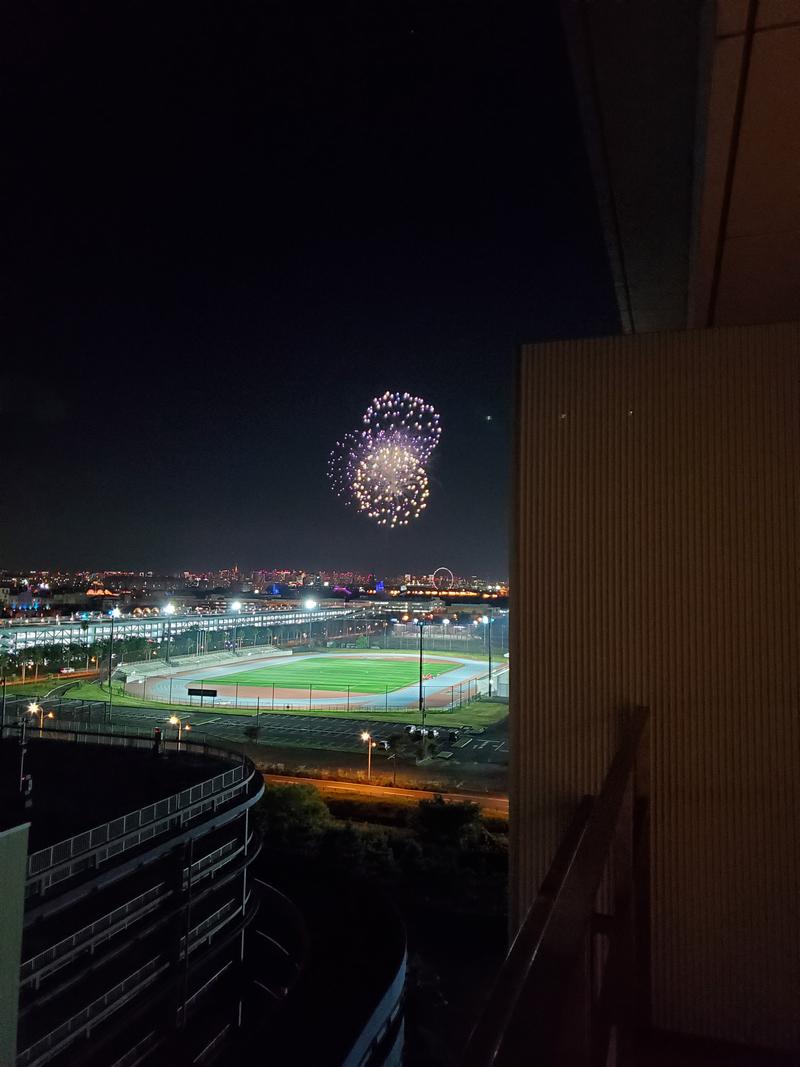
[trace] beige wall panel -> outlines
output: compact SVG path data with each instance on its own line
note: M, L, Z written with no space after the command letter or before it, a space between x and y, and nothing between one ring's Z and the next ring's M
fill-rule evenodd
M652 924L654 1023L664 1028L789 1049L799 1043L800 939L798 816L800 809L800 613L798 551L800 544L800 326L791 325L644 335L531 346L523 351L519 385L512 644L512 909L517 921L532 899L578 798L597 789L613 752L617 709L641 703L652 708Z

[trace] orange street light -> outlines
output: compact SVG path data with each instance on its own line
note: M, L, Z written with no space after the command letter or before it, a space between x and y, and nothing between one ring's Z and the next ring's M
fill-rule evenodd
M366 731L361 733L361 740L367 743L368 755L368 770L367 777L369 782L371 779L371 757L372 749L376 747L376 743L372 738L370 733Z

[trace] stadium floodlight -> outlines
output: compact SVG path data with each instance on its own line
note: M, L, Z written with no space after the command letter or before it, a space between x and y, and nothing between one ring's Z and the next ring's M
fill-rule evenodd
M489 617L485 615L481 616L480 621L485 625L489 623Z
M121 609L115 606L114 608L109 611L109 615L113 618L116 619L121 617L122 613Z
M309 611L313 611L317 609L318 605L317 601L313 599L309 598L304 601L304 606L305 610Z
M237 612L241 611L242 607L241 601L237 600L231 603L230 607L231 611Z
M165 605L163 609L163 614L168 615L174 615L176 611L175 605L170 602Z
M446 627L450 625L451 620L445 617L442 621L442 625Z

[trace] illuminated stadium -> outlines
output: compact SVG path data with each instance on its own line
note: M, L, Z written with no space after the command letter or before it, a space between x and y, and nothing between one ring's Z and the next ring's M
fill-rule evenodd
M357 649L291 654L261 650L248 655L229 656L217 664L199 663L170 670L162 665L152 675L133 671L125 679L124 693L143 702L182 704L222 711L322 711L332 709L383 707L394 710L418 707L420 691L420 666L418 653L397 651ZM488 689L487 662L455 653L425 653L422 669L422 689L426 707L441 709L460 706ZM495 683L506 668L505 663L493 676Z

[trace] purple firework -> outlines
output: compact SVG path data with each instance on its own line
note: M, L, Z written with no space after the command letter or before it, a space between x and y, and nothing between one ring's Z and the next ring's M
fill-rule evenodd
M362 431L348 433L332 452L328 464L331 483L336 493L380 525L392 527L407 525L411 520L419 517L427 505L429 486L426 466L440 438L441 430L439 417L433 407L422 399L408 394L386 392L373 400L365 412Z

